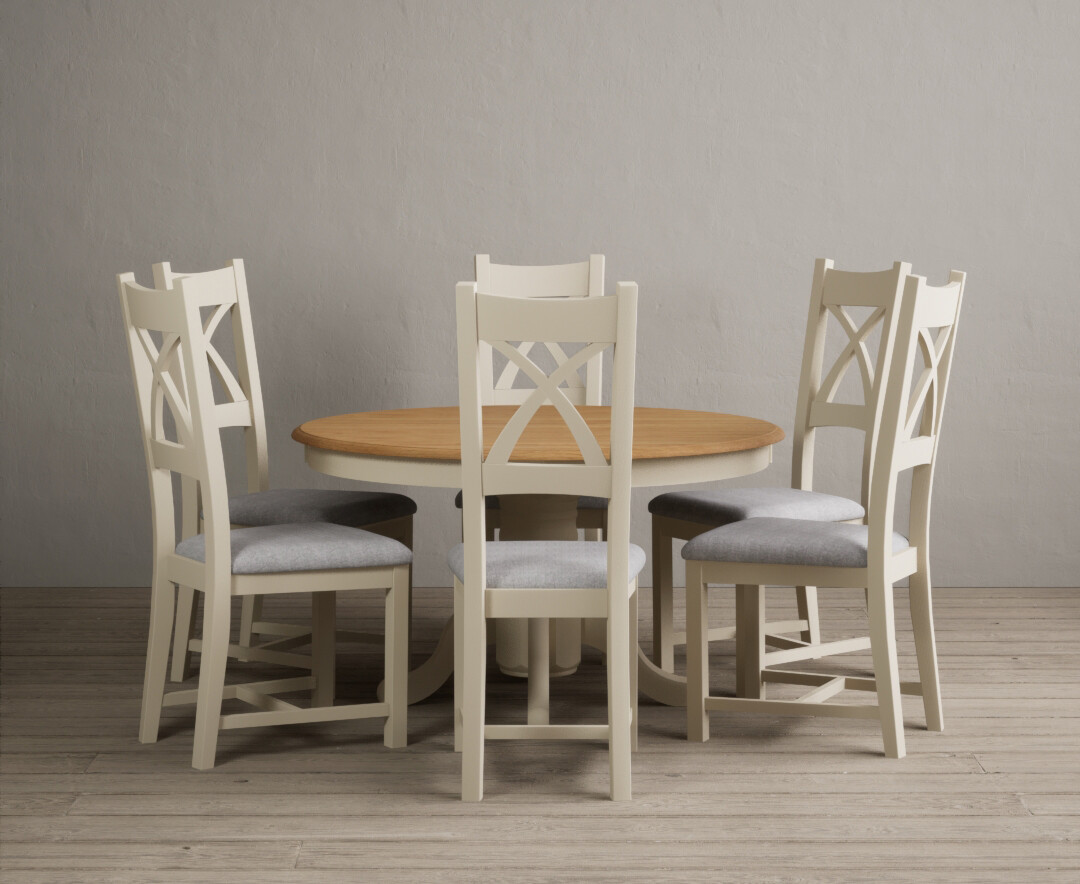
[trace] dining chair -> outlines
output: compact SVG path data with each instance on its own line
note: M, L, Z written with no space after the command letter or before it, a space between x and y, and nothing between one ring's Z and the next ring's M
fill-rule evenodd
M635 355L637 285L619 282L615 296L583 299L526 299L479 293L477 283L457 284L458 363L464 508L464 541L448 554L455 590L455 718L463 739L462 799L476 802L483 797L484 739L591 739L608 741L612 799L625 801L631 797L630 756L636 724L636 588L646 553L629 541L629 522ZM485 695L488 619L528 618L529 708L548 705L548 624L550 618L599 618L607 620L608 724L559 724L485 725ZM590 494L609 500L607 541L486 541L486 494ZM488 347L508 358L534 385L489 448L485 446L482 422ZM610 438L596 438L566 391L575 372L610 346L614 349ZM528 424L541 406L557 409L567 427L566 443L557 453L530 448ZM581 343L583 348L547 373L516 343L525 339Z
M215 320L215 328L208 330L206 347L215 375L237 400L248 403L235 409L229 419L244 430L248 493L229 498L230 519L233 527L253 527L304 522L324 522L369 530L396 539L411 548L415 502L405 495L379 491L312 489L270 489L266 423L244 263L238 258L228 263L235 277L236 301ZM242 600L237 657L310 669L310 658L292 651L310 640L310 626L273 622L262 618L262 596L246 595ZM195 592L190 586L178 591L171 675L173 681L182 682L191 675L191 651L201 644L193 637ZM182 481L182 532L185 537L201 532L199 492L193 480ZM169 262L153 264L154 287L165 292L186 275L173 271ZM236 372L211 340L217 327L231 327ZM272 637L253 648L254 635ZM342 632L343 637L367 639L372 637Z
M657 666L671 672L674 667L674 646L685 642L685 634L673 630L672 541L687 541L716 527L755 517L793 518L829 522L862 522L866 514L870 488L870 475L880 416L885 353L881 345L893 335L904 278L910 271L910 264L897 262L890 270L870 273L835 270L831 259L816 260L802 362L794 430L791 488L760 487L679 491L659 495L648 503L652 515L653 585L653 658ZM862 432L861 501L813 490L817 428L852 428ZM816 587L796 586L798 619L769 623L769 643L788 649L821 643ZM853 364L858 365L862 404L844 404L836 401L843 379ZM824 367L830 316L844 333L843 347L826 374ZM715 627L710 633L712 641L732 638L733 627ZM867 318L854 318L849 310L871 308ZM876 360L870 350L873 337L878 336ZM798 641L781 635L800 631ZM811 646L803 659L815 657Z
M592 254L587 261L561 265L513 265L492 263L488 254L477 254L474 259L478 292L521 298L559 298L598 297L604 295L605 255ZM508 359L496 378L494 353L488 344L480 342L483 404L516 405L526 401L531 390L515 385L521 375L519 367ZM584 380L576 373L568 378L568 387L564 392L574 405L602 405L603 356L599 355L587 360ZM606 499L594 496L578 496L577 527L586 530L585 539L600 540L606 527ZM559 366L569 358L561 345L569 342L529 342L520 342L519 348L527 357L536 346L544 345L549 359ZM500 504L497 496L491 494L488 499L487 529L491 540L500 525ZM462 495L460 491L455 498L455 507L462 508Z
M929 560L929 519L932 481L966 275L952 270L947 286L928 287L923 277L906 275L895 333L883 340L888 368L878 449L873 460L867 523L862 525L758 516L719 527L695 537L682 550L687 563L688 657L688 740L705 741L709 735L709 712L716 711L829 716L880 720L886 756L897 759L905 754L901 694L922 695L928 730L942 731L943 719L933 622ZM786 650L766 651L763 586L808 584L865 589L867 599L874 678L772 668L799 659ZM737 670L743 683L738 697L715 697L709 691L707 587L715 583L736 585ZM893 588L896 581L909 578L910 607L919 675L918 682L899 682ZM899 476L912 469L909 524L906 535L895 531ZM798 699L766 699L767 684L800 685L811 689ZM824 702L845 690L877 692L875 705ZM822 644L820 649L830 655L853 651L848 640Z
M157 741L162 707L196 702L193 767L204 770L214 766L219 729L379 717L385 717L384 744L392 748L406 745L408 633L411 551L397 540L353 527L317 522L232 528L220 428L244 422L252 408L239 384L228 381L210 340L216 327L241 296L234 267L179 278L168 292L141 287L128 272L117 277L150 482L153 523L153 573L150 626L138 739L143 743ZM227 686L224 682L230 647L231 598L301 591L313 594L311 675ZM385 701L335 706L335 593L347 589L372 589L385 593ZM198 689L164 692L174 611L174 586L194 588L205 596ZM198 485L204 530L177 542L174 508L173 474ZM274 694L311 690L311 706L301 707ZM253 712L221 714L222 701L236 699L255 707ZM215 402L211 365L225 389L225 401Z

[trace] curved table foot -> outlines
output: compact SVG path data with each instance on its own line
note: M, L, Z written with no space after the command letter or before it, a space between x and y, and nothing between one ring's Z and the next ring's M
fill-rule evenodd
M452 677L454 660L453 647L453 617L451 616L444 629L431 656L417 667L408 673L408 703L412 705L429 697ZM384 683L380 682L377 689L377 696L380 701L384 699Z
M638 667L639 689L641 693L662 704L685 708L687 684L685 677L661 669L650 659L646 656L639 646L638 650Z

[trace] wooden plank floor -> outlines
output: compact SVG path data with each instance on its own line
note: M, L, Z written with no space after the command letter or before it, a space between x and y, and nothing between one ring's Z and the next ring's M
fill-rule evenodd
M224 732L215 771L191 770L192 706L166 709L160 742L141 746L136 736L148 604L146 590L2 590L2 675L0 769L0 878L7 884L58 882L298 882L477 880L524 882L585 879L600 881L1080 881L1080 591L1064 589L939 590L936 604L945 698L946 732L926 732L919 698L905 698L908 758L885 760L876 724L858 721L714 715L711 741L687 744L684 711L643 702L632 803L609 803L606 749L600 744L488 743L485 801L471 806L458 801L460 757L452 751L450 686L410 711L410 747L386 751L378 721ZM606 684L599 654L588 650L578 674L552 684L553 720L603 720ZM379 648L345 645L339 661L340 698L370 698L380 675ZM865 629L861 592L821 590L826 637L856 635ZM414 647L417 656L430 649L449 610L448 590L418 590ZM525 686L491 670L489 721L524 720ZM372 596L342 596L342 624L371 628L381 614ZM713 650L713 690L733 684L729 642ZM904 591L898 603L904 677L915 677ZM302 596L268 601L267 616L304 619ZM770 599L770 617L793 617L793 593L777 589ZM713 591L714 624L731 621L731 590ZM238 677L274 677L289 670L237 664ZM855 670L869 671L869 655L848 656Z

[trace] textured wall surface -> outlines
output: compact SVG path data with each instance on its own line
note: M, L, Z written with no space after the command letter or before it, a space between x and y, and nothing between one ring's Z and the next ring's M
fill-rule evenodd
M934 495L934 577L943 585L1075 585L1080 583L1080 291L1080 113L1080 5L1075 3L627 2L39 2L0 6L0 268L3 303L2 573L5 585L146 585L150 576L149 498L113 275L129 269L149 283L151 262L169 259L177 269L209 269L241 256L247 263L277 486L344 485L310 472L288 433L303 420L334 412L454 403L453 284L470 276L474 251L511 263L550 263L606 253L609 283L630 278L641 284L638 403L725 410L769 418L790 432L813 258L834 257L841 268L878 269L902 258L939 284L951 266L969 271L969 282ZM446 586L445 550L458 536L451 492L419 490L417 583ZM787 483L791 444L783 443L758 483ZM647 496L635 498L636 540L648 546ZM844 490L843 457L824 476Z

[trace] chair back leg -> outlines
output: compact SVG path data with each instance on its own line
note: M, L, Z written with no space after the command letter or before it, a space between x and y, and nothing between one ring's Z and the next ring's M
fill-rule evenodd
M155 574L151 597L150 625L145 669L140 721L139 740L143 743L156 742L159 730L173 620L175 595L173 585L159 575Z
M942 704L932 605L931 584L928 570L921 568L909 577L909 601L924 708L928 730L940 732L944 729Z
M179 683L184 681L192 675L190 645L193 634L196 592L192 587L179 586L176 595L176 607L171 670L170 677L173 682Z
M888 758L902 758L906 753L903 725L895 630L895 616L893 600L893 584L887 580L875 578L875 584L868 588L868 594L871 647L874 667L876 688L885 753Z
M653 660L660 669L670 672L674 670L673 604L672 570L673 566L672 538L663 530L663 519L653 516L652 521L652 564L653 642Z

